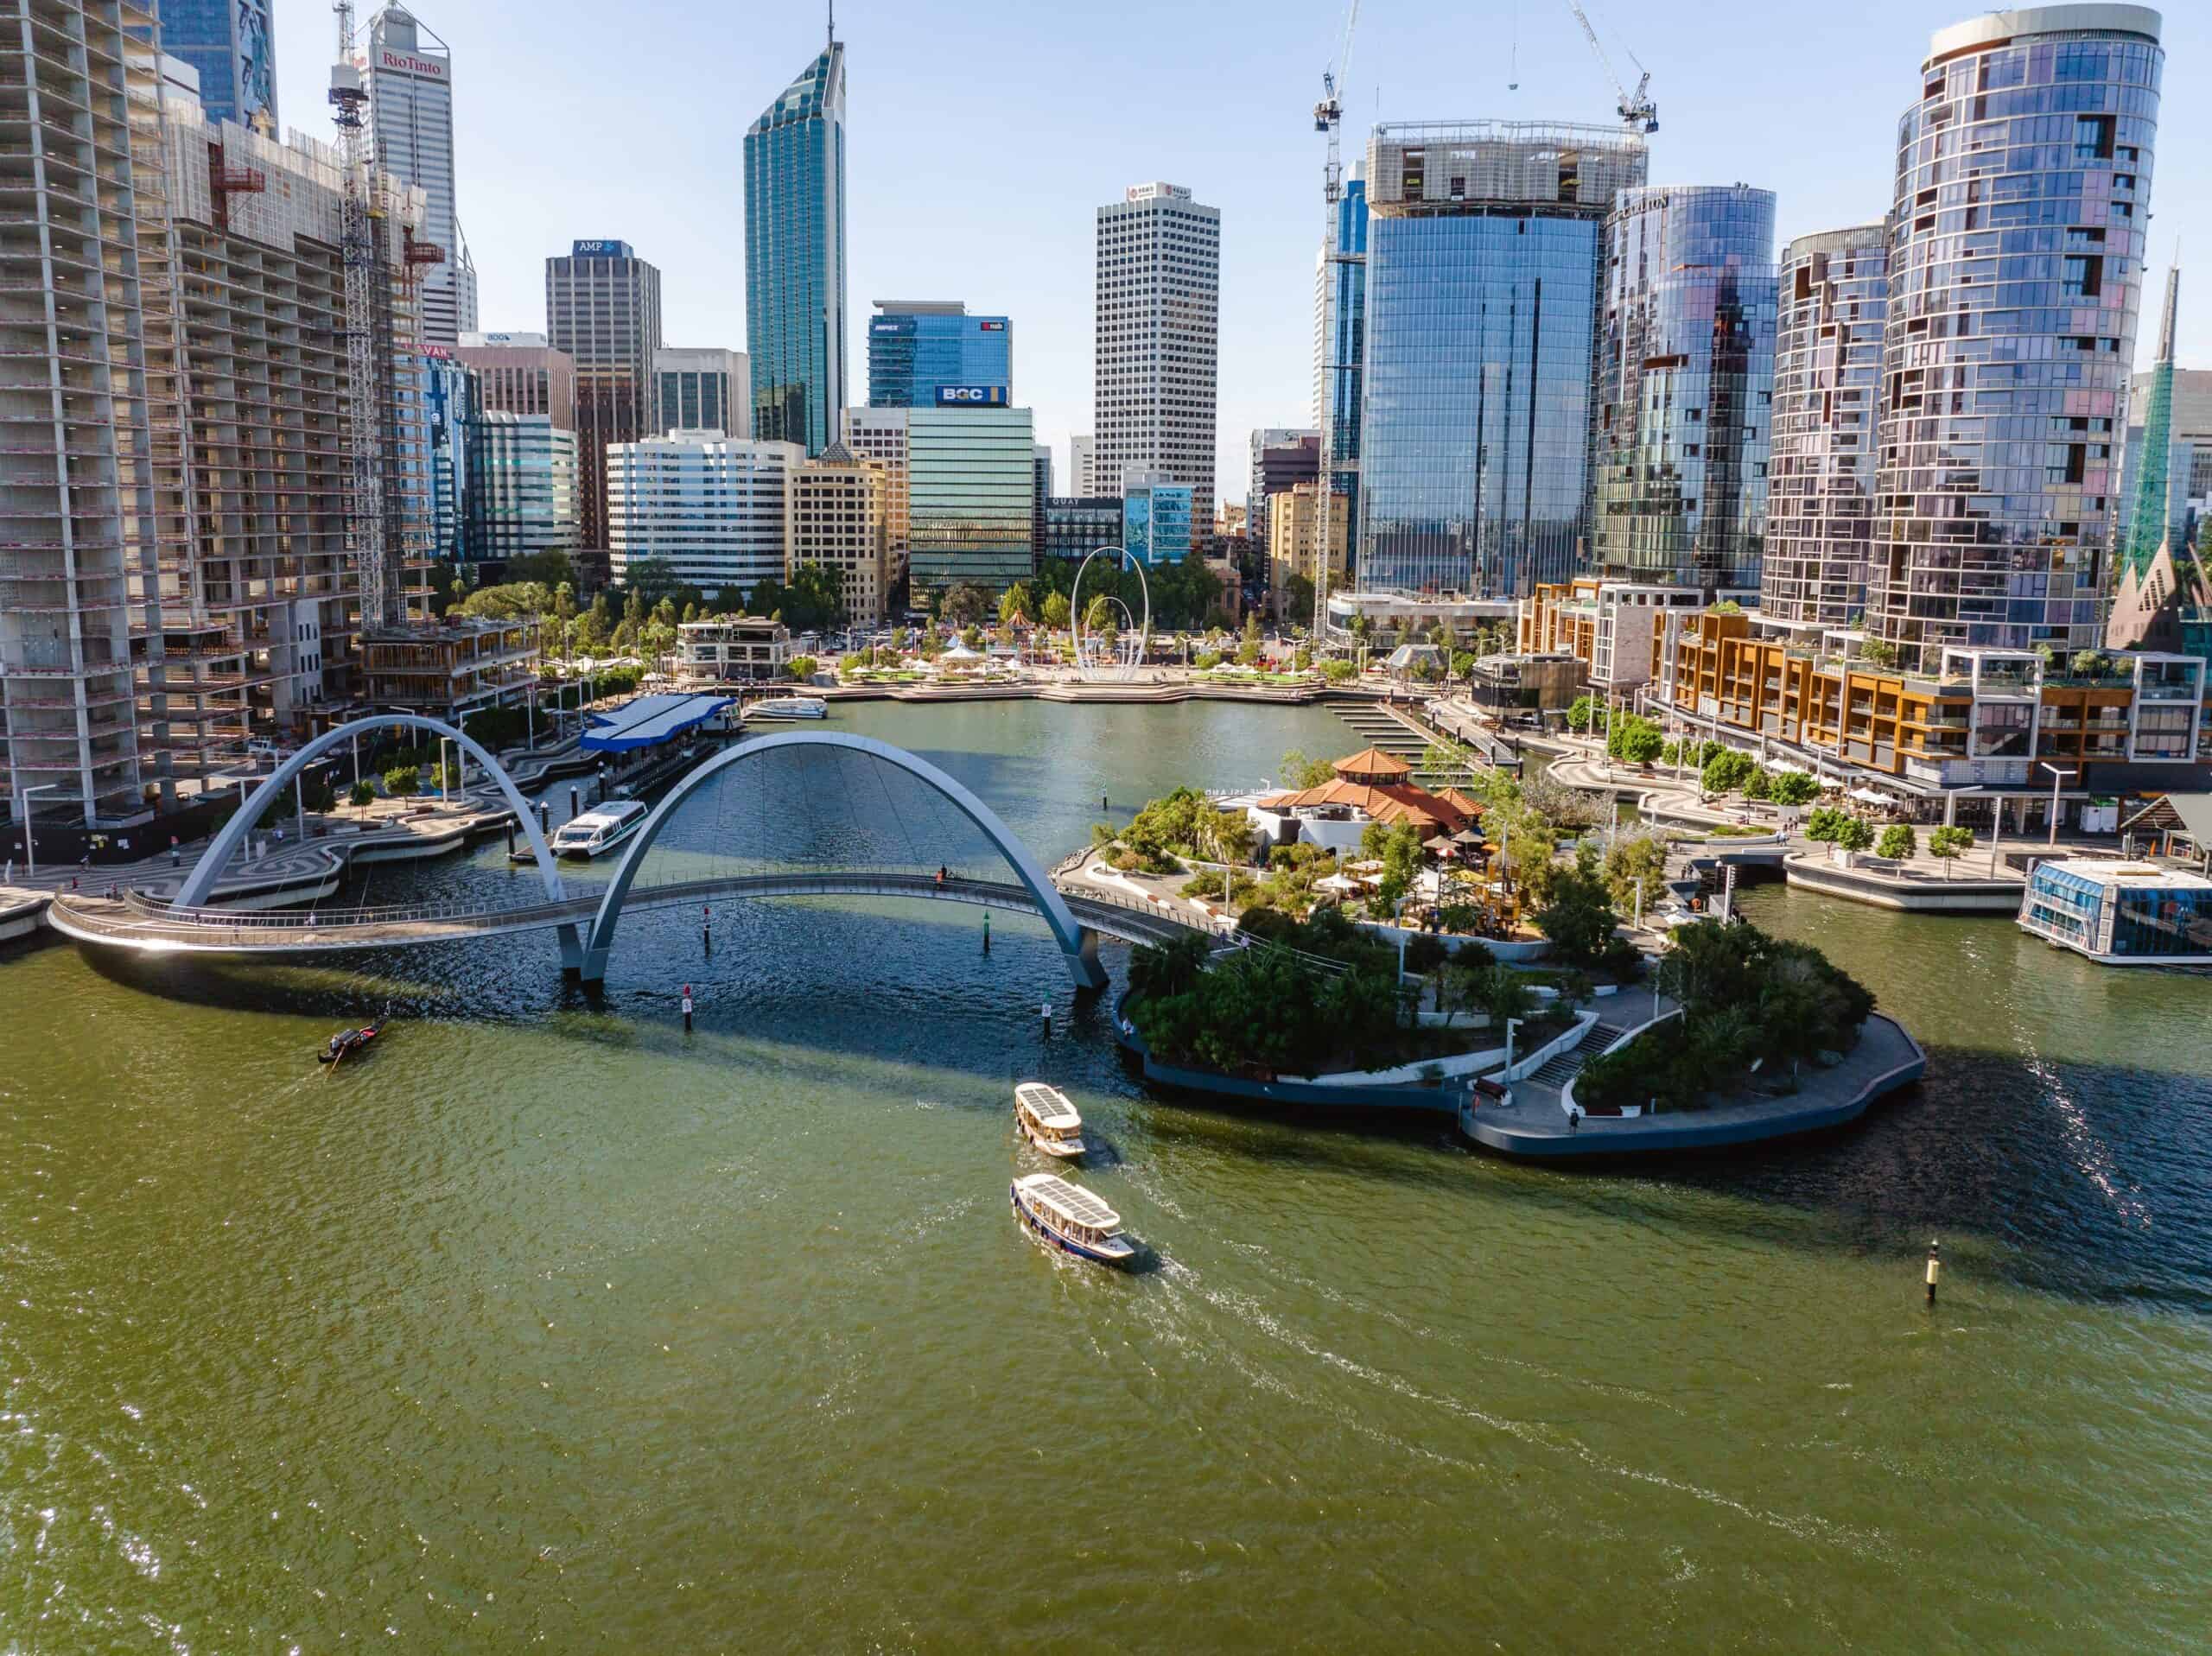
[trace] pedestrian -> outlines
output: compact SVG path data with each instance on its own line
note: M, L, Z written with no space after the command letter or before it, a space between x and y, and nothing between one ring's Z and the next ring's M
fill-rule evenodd
M181 849L178 836L172 834L169 840L169 850L173 869L181 866Z

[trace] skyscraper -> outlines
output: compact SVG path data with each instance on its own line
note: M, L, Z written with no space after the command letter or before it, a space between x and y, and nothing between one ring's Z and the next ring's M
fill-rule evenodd
M760 440L795 441L817 455L838 435L847 402L844 48L832 35L823 51L753 124L744 139L747 309L753 431Z
M1882 392L1885 423L1868 596L1868 625L1910 670L1935 668L1944 647L2051 648L2062 655L2101 644L2106 550L2120 508L2120 441L2138 323L2163 56L2158 13L2135 4L2082 4L1992 12L1937 32L1921 69L1920 95L1899 123Z
M1000 406L1011 401L1011 329L1006 316L969 316L963 301L921 301L877 300L868 336L868 404L878 407Z
M198 74L200 105L211 124L232 120L272 137L278 136L271 0L157 0L162 50L190 65Z
M544 333L502 332L464 334L456 355L478 378L477 401L480 409L524 416L543 415L557 428L574 430L576 426L576 369L572 357L551 348Z
M1247 540L1264 550L1269 545L1268 498L1316 475L1320 435L1319 430L1287 428L1257 428L1249 432L1246 522Z
M1160 472L1192 490L1192 520L1211 524L1217 497L1215 478L1220 232L1218 209L1196 203L1189 189L1161 181L1130 187L1122 201L1096 210L1095 416L1097 478L1113 490L1130 466Z
M1761 611L1777 619L1834 627L1850 625L1863 611L1878 447L1879 389L1887 299L1887 225L1878 223L1799 238L1783 251L1777 324L1768 517L1761 585Z
M1087 434L1076 434L1070 436L1070 466L1066 486L1071 497L1093 497L1099 492L1094 487L1096 446L1095 438Z
M652 356L662 342L660 272L619 239L575 240L570 256L550 257L546 263L548 333L554 349L566 353L575 363L582 547L587 555L608 549L605 451L609 444L632 441L654 429L649 399Z
M749 380L745 353L721 349L663 346L653 354L652 386L649 403L655 432L716 429L734 439L746 440L751 436Z
M451 54L444 42L401 5L393 3L369 18L359 60L370 93L368 134L376 164L403 181L423 188L428 200L423 238L442 251L443 260L423 272L422 325L425 343L452 348L461 333L477 328L476 276L457 224Z
M606 463L613 572L620 579L639 562L667 561L679 583L696 586L728 606L768 580L781 582L785 573L786 493L791 476L804 459L798 446L779 441L741 441L700 434L683 434L611 446Z
M1605 224L1606 263L1594 428L1594 562L1604 576L1639 583L1745 593L1758 591L1765 523L1776 332L1775 195L1741 184L1726 187L1648 187L1621 191Z
M2140 428L2131 431L2130 442L2139 450L2130 467L2133 489L2124 533L2117 545L2116 589L2107 624L2107 642L2114 648L2205 651L2212 625L2212 596L2200 561L2186 556L2187 498L2193 448L2175 440L2175 352L2180 271L2177 266L2169 270L2161 314L2157 359L2141 394Z
M1032 414L1028 409L935 407L906 410L907 437L909 568L914 594L973 583L995 594L1033 573L1034 453Z
M1576 569L1587 533L1591 394L1601 292L1603 222L1618 192L1644 182L1647 155L1641 138L1612 127L1526 123L1384 124L1371 135L1367 174L1366 321L1356 575L1363 589L1464 593L1484 598L1528 596L1538 582L1564 582Z
M1345 544L1356 544L1364 352L1368 205L1363 160L1353 160L1317 263L1315 391L1312 418L1316 429L1327 425L1326 451L1336 496L1325 504L1332 515L1341 507L1349 516ZM1255 528L1253 538L1263 546L1268 544L1264 521ZM1333 543L1338 531L1332 523L1328 530Z

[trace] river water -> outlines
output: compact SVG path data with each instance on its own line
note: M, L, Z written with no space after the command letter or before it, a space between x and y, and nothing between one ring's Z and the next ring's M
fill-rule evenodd
M1374 1133L1144 1101L1039 923L1001 915L986 957L976 911L941 904L764 904L717 913L710 956L690 912L630 916L601 1000L562 987L546 935L328 966L104 968L64 947L12 951L0 972L0 1651L433 1649L1449 1648L2107 1651L2201 1646L2212 1609L2212 985L2187 975L2098 970L1992 921L1899 917L1763 889L1745 899L1760 923L1827 947L1930 1046L1931 1079L1851 1133L1809 1145L1624 1176L1534 1171L1462 1152L1434 1129ZM835 722L925 752L984 796L1048 862L1096 819L1173 784L1255 781L1288 746L1344 752L1349 733L1320 710L1008 705L854 707ZM1044 1254L1008 1219L1010 1081L1034 1073L1064 1084L1111 1148L1088 1182L1160 1256L1147 1274L1113 1276ZM727 852L769 796L737 766L654 853L662 878ZM372 898L534 879L491 849L415 872L380 872ZM326 1081L309 1054L329 1030L388 1006L404 1014L377 1051ZM1949 1268L1938 1310L1923 1306L1919 1261L1937 1233ZM701 1012L687 1037L675 995L690 980Z

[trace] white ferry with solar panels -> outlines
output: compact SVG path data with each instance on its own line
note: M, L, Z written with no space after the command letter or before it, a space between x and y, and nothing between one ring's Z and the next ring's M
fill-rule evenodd
M1082 1158L1087 1148L1082 1134L1083 1124L1076 1107L1060 1090L1040 1082L1019 1082L1015 1090L1015 1113L1018 1129L1029 1142L1043 1153L1069 1161Z
M575 816L554 833L550 847L556 857L571 860L591 860L621 843L644 824L650 809L643 802L632 799L615 799Z
M1039 1173L1015 1178L1009 1191L1016 1220L1038 1240L1083 1259L1111 1266L1128 1266L1136 1260L1139 1250L1122 1234L1120 1217L1094 1195L1052 1174Z
M822 698L804 695L783 695L760 700L748 704L744 710L747 718L771 720L820 720L828 717L827 701Z

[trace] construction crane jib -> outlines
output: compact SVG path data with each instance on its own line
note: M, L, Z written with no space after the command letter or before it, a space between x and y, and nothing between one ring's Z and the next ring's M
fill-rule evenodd
M353 19L352 0L336 0L337 46L329 88L345 179L341 232L348 379L346 533L359 580L363 631L392 626L397 622L400 594L391 565L382 486L381 445L377 400L375 282L382 277L382 259L373 215L365 143L366 83L353 52Z
M1322 343L1324 372L1319 423L1315 510L1314 600L1313 644L1317 658L1325 650L1333 482L1332 441L1333 413L1339 367L1333 360L1341 327L1331 327ZM1314 129L1325 136L1324 254L1325 292L1332 296L1338 286L1336 267L1343 260L1337 239L1338 206L1342 194L1342 168L1340 156L1341 87L1346 85L1361 0L1350 0L1342 39L1333 67L1323 73L1324 98L1314 108Z
M1649 94L1650 75L1630 52L1630 56L1642 74L1633 95L1625 90L1584 8L1575 0L1567 0L1567 7L1580 25L1617 94L1617 108L1623 123L1630 130L1649 134L1659 129L1656 103Z

